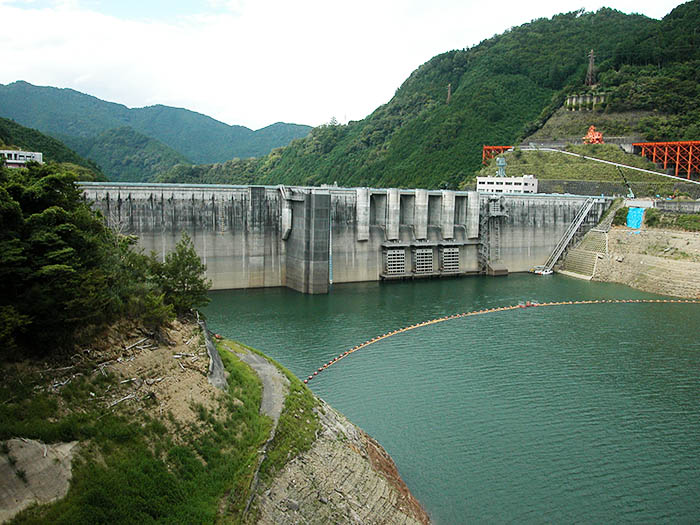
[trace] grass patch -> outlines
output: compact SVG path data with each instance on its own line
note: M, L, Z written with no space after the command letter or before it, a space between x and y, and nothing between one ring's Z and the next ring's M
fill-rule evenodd
M260 469L260 478L263 485L269 484L276 473L284 467L288 461L309 450L315 441L317 432L321 429L318 416L313 410L319 406L318 401L309 389L297 378L290 373L295 379L290 378L289 391L278 424L275 436L267 451L267 456Z
M249 367L228 352L222 352L222 358L229 375L230 394L220 396L215 411L196 406L199 420L190 425L169 425L176 430L170 434L168 426L145 410L137 414L111 413L95 401L116 381L87 375L76 377L57 392L38 390L42 378L23 375L17 370L5 376L14 378L0 387L0 439L21 436L51 442L79 439L82 449L74 460L72 485L65 498L52 504L35 506L20 513L12 522L17 524L54 523L58 524L125 523L239 523L260 449L269 434L271 421L258 413L262 391L258 377Z
M504 154L508 164L506 170L508 176L521 176L527 174L533 175L542 180L567 180L600 181L623 183L622 179L616 167L581 158L554 152L526 151L510 152ZM654 164L641 156L626 153L616 145L598 144L570 146L565 149L570 152L654 171L656 169ZM669 179L659 176L622 168L626 178L630 182L644 182L667 183ZM477 174L481 176L493 175L496 171L495 158L486 166Z
M315 410L320 407L320 403L308 387L295 375L284 366L255 349L239 343L233 343L261 356L276 366L289 380L289 391L277 427L275 437L268 447L266 459L261 466L259 475L262 486L268 486L275 474L283 468L287 462L310 449L315 441L317 432L321 429L318 415Z

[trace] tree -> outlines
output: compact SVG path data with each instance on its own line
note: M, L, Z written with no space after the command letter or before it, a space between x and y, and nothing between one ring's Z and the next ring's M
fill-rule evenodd
M158 287L164 294L164 303L173 306L177 314L183 314L188 312L193 308L206 305L210 300L207 294L212 282L205 277L206 266L201 261L194 248L191 238L184 231L181 239L177 244L174 251L166 255L165 261L161 263L152 254L151 259L152 273Z

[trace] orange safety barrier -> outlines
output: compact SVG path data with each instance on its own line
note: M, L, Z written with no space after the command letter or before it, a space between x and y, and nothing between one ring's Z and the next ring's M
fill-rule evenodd
M358 345L334 358L328 363L324 365L303 381L306 384L321 372L353 353L363 348L379 341L400 333L429 325L454 319L477 315L481 315L524 308L555 306L570 305L607 304L638 303L691 303L700 304L700 300L688 299L684 300L662 299L603 299L599 300L566 301L543 303L535 303L528 301L524 304L507 306L485 310L477 310L434 319L426 321L395 330L369 340L362 344Z
M676 141L674 142L660 142L634 143L633 146L641 149L641 155L655 163L662 164L664 171L670 167L675 167L675 176L685 175L687 179L690 179L690 175L700 173L700 141Z

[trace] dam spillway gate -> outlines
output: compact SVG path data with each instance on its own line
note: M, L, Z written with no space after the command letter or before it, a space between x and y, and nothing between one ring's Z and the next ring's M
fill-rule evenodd
M327 293L331 279L335 283L480 274L495 275L525 271L544 263L588 197L568 195L508 194L493 195L468 191L360 188L122 183L79 183L79 188L112 228L138 236L141 249L163 256L173 250L183 231L192 238L195 248L205 264L214 289L230 289L285 286L304 293ZM581 227L582 233L596 225L612 200L598 197Z

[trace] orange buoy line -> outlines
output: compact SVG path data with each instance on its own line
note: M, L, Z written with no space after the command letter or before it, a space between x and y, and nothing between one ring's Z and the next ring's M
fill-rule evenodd
M346 351L324 364L302 381L306 384L319 374L329 367L355 352L370 345L395 335L422 327L450 320L472 316L514 310L522 308L572 305L595 304L647 303L691 303L700 304L700 300L688 299L602 299L598 300L564 301L555 302L535 303L528 301L524 304L485 309L455 314L433 319L394 330L373 338Z

